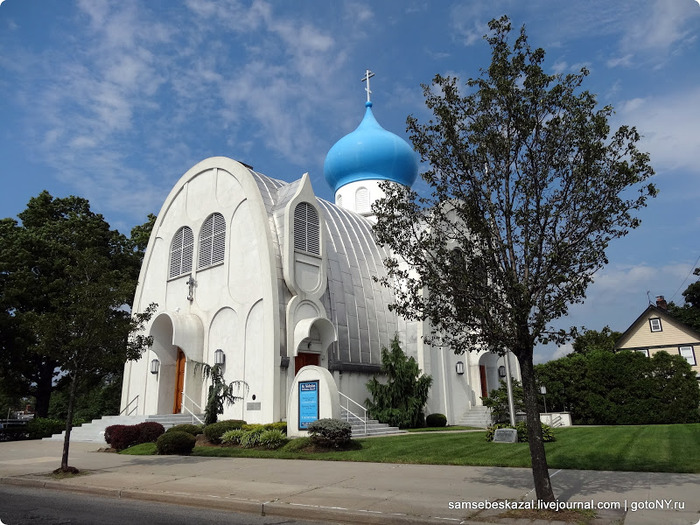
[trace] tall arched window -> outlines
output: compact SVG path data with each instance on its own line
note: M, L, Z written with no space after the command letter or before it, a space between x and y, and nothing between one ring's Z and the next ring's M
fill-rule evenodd
M294 212L294 249L310 253L316 255L320 255L320 226L318 213L314 207L308 203L302 202L297 205Z
M198 268L201 269L214 265L223 261L225 253L225 246L226 224L223 216L219 213L214 213L207 218L203 224L199 237L199 251Z
M170 255L169 278L173 278L191 272L192 268L193 250L194 245L193 232L189 227L185 226L178 229L172 240Z
M369 201L369 190L365 187L361 187L356 190L355 199L355 211L360 214L367 213L371 211Z

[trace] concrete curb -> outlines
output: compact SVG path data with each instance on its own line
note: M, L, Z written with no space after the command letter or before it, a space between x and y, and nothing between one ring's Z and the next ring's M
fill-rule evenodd
M339 507L298 504L275 501L263 502L233 499L216 496L198 496L185 493L176 493L118 489L68 484L52 480L31 479L20 477L2 477L0 484L86 494L117 499L128 499L158 503L182 505L217 510L231 511L262 516L271 516L316 521L328 521L351 524L362 523L370 525L405 525L458 523L466 525L484 523L442 518L437 518L364 510L355 510Z

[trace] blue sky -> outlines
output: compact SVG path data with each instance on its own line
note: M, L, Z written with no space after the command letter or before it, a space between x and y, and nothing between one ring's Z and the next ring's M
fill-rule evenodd
M0 159L0 217L16 216L31 197L46 189L55 196L82 195L115 227L125 232L158 210L173 184L197 161L219 154L245 162L271 177L292 181L309 171L317 196L333 200L322 173L324 157L334 142L357 126L364 112L365 91L361 79L367 67L377 74L372 80L374 113L382 126L404 137L406 116L427 120L421 87L437 73L458 75L464 82L489 64L489 50L483 39L489 19L509 14L516 28L525 23L531 45L547 50L546 65L551 72L573 72L585 65L591 72L583 86L617 109L613 125L634 124L644 136L642 147L650 153L660 194L642 213L642 227L609 246L609 265L597 275L584 305L576 305L560 324L624 330L657 294L679 302L700 254L700 9L699 0L590 0L570 3L552 0L431 1L377 1L51 0L6 0L0 4ZM538 348L537 362L566 353L567 349Z

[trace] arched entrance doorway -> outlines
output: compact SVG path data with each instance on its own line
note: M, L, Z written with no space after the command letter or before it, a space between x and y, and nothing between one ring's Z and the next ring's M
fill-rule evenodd
M201 377L187 372L188 359L201 361L203 341L201 320L192 315L180 315L163 312L156 317L151 325L150 334L154 340L151 350L160 362L159 373L148 379L155 382L155 387L149 387L146 414L164 414L181 413L186 399L199 399L202 388ZM187 409L192 410L191 402L187 401Z
M491 391L500 387L500 381L498 375L498 361L499 357L496 353L488 352L482 355L479 359L479 370L480 388L476 391L480 393L481 397L488 397Z

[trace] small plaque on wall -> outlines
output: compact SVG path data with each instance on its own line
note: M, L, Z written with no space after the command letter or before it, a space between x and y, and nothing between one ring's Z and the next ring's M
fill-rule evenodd
M246 407L248 411L257 411L261 410L261 402L248 402Z

